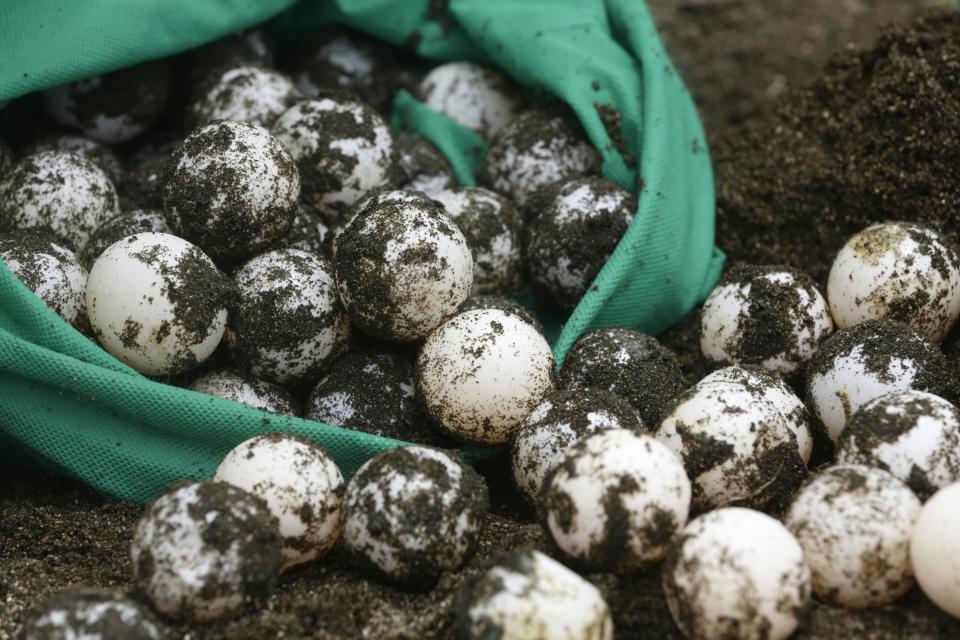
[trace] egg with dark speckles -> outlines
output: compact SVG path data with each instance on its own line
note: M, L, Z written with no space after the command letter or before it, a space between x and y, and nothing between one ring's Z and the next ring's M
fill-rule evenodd
M75 324L82 320L85 304L85 289L88 273L79 263L76 255L47 232L37 229L25 229L0 235L0 257L10 271L50 308L66 321Z
M428 108L442 114L487 139L494 137L507 125L515 119L520 109L519 92L509 79L498 73L474 63L465 61L456 61L437 66L425 75L418 88L421 99Z
M228 368L209 372L192 382L188 388L194 391L230 400L273 413L300 416L302 412L296 398L284 388L235 369Z
M72 589L47 596L26 618L17 637L21 640L161 640L168 637L149 610L142 604L116 591L84 587Z

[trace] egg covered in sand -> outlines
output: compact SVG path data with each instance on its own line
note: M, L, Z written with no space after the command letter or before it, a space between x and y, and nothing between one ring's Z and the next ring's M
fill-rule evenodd
M168 637L151 612L142 604L117 591L85 587L80 587L52 594L44 598L26 617L17 636L20 640L163 640Z
M13 274L50 308L66 321L75 324L81 320L85 311L85 289L88 275L86 270L80 265L74 252L65 247L52 235L42 229L25 229L0 235L0 257Z
M439 65L428 72L419 83L418 91L421 99L428 108L444 115L488 140L496 136L500 131L517 117L521 106L518 90L509 79L499 73L472 62L458 61Z
M236 369L228 368L209 372L192 382L189 387L191 390L230 400L273 413L295 416L300 416L302 412L296 399L289 391L278 385L260 379Z

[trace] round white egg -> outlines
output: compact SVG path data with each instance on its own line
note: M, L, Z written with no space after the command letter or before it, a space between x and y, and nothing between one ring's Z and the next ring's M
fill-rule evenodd
M47 227L56 235L70 244L70 248L77 251L82 250L91 232L104 221L120 212L118 198L114 187L104 171L90 161L72 153L61 151L46 151L22 159L0 177L0 227L26 228Z
M233 274L239 293L239 304L231 317L227 335L227 344L235 360L254 375L282 384L317 378L330 361L345 350L350 333L350 325L337 296L331 263L326 258L298 249L284 249L261 254L243 265Z
M456 614L455 627L459 637L468 640L484 640L490 638L501 640L529 640L533 638L548 638L552 640L613 640L614 630L610 609L597 588L568 568L538 551L517 551L508 555L484 574L462 598Z
M298 403L292 394L284 388L235 369L228 368L209 372L191 383L189 388L200 393L222 398L274 413L298 416L302 413Z
M73 587L67 590L56 592L44 597L40 606L34 606L24 619L17 635L18 640L164 640L167 636L154 616L145 605L119 591L87 587Z
M227 320L227 302L233 297L234 289L229 280L198 247L176 236L160 233L144 233L125 238L108 247L92 266L86 285L86 311L91 325L102 346L114 356L146 375L159 376L182 372L200 363L212 354L223 336Z
M361 466L350 480L343 499L343 538L353 563L361 569L388 580L403 584L422 586L432 585L444 571L454 570L463 565L475 551L487 519L488 497L486 484L478 473L448 452L423 446L406 446L382 453Z
M802 546L812 574L813 590L819 599L830 604L852 608L873 607L891 602L907 591L913 583L909 552L910 535L921 508L920 501L907 486L886 471L859 465L841 465L828 468L814 476L797 494L785 517L785 524Z
M50 308L66 321L75 324L81 319L85 306L85 290L88 273L79 263L75 254L46 232L39 230L27 229L0 236L0 257L10 271Z
M810 572L804 561L803 551L797 541L780 522L760 512L742 508L723 508L694 519L681 534L666 560L663 571L663 587L672 617L685 637L706 640L734 638L745 640L783 640L793 633L809 599L811 587Z
M864 405L849 420L840 437L836 461L842 464L859 464L878 467L890 472L906 484L921 498L927 498L939 489L960 480L960 412L953 404L934 394L910 390L883 395Z
M262 498L278 522L280 534L284 543L284 569L319 558L332 548L341 533L341 505L344 488L344 480L333 458L320 446L304 438L289 434L263 434L239 444L224 457L215 474L214 480L231 484Z
M488 140L495 136L518 115L521 106L517 90L507 78L496 72L471 62L461 61L439 65L426 74L421 81L418 90L426 106L444 115Z
M691 499L691 486L680 458L672 451L650 436L621 429L613 429L589 435L577 441L547 480L539 502L547 531L561 550L575 560L593 569L608 570L624 575L651 568L665 556L674 538L686 523Z
M489 309L464 312L442 325L427 338L417 360L417 384L430 415L456 437L466 441L487 444L501 444L507 442L529 414L555 387L554 360L547 340L528 322L499 310Z
M453 314L469 295L473 280L473 257L464 235L437 205L419 193L392 191L369 198L335 240L335 266L337 286L343 304L351 318L360 329L372 335L393 341L410 341L422 339Z
M278 117L302 98L302 94L288 77L275 71L252 66L244 66L227 70L199 97L189 107L188 116L192 128L205 125L216 120L244 121L270 128Z
M742 384L756 390L767 400L777 407L786 419L787 426L795 437L797 446L804 463L809 463L813 448L813 438L810 413L806 406L783 379L761 368L733 365L716 370L702 379L701 384L712 382L732 382Z
M913 389L938 393L947 388L953 378L943 353L918 332L899 322L881 320L863 322L851 328L839 331L825 342L811 360L806 373L806 404L823 424L830 439L836 444L846 423L855 412L872 399L891 392Z
M956 533L960 530L960 483L955 483L938 491L922 508L914 526L910 544L910 556L916 580L923 591L936 605L953 617L960 618L960 540Z
M802 367L816 351L820 343L832 333L834 326L825 300L809 277L800 272L786 268L761 266L742 266L731 269L706 300L701 313L700 347L704 356L711 361L730 364L755 364L780 374L790 374Z
M784 504L806 474L806 467L799 450L796 438L781 410L755 388L737 382L707 381L696 385L679 396L665 414L655 437L681 457L693 484L693 504L701 510L736 504L758 508Z
M849 327L870 319L890 319L899 320L915 328L935 342L942 340L960 315L960 259L955 248L935 230L922 225L903 222L886 222L869 227L851 237L835 258L829 274L827 292L832 316L840 328Z

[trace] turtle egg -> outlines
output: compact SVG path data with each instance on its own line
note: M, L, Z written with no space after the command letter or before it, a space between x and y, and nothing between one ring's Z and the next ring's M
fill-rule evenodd
M38 229L26 229L6 234L0 234L0 257L13 274L50 308L66 321L75 324L82 318L85 305L85 289L88 273L79 263L74 253L61 245L56 239L46 232Z
M233 275L239 291L239 302L230 320L227 336L227 344L236 362L257 376L282 384L316 379L333 359L345 350L350 332L349 321L343 311L335 291L332 266L326 258L297 249L284 249L261 254L241 266Z
M613 182L596 177L574 179L560 187L549 205L532 220L529 226L526 253L528 265L533 281L546 289L557 304L572 309L584 295L630 225L636 209L636 199L628 192Z
M92 266L85 291L87 316L102 346L113 355L142 373L153 376L170 375L188 370L211 355L222 338L227 323L227 305L235 296L235 289L230 281L199 248L176 236L160 233L142 233L125 238L108 247Z
M402 190L420 191L428 194L455 187L456 181L448 162L441 152L422 136L408 132L394 132L398 152L397 163L403 178Z
M392 132L386 122L369 106L352 100L328 97L298 103L282 114L273 125L272 132L282 143L298 165L303 182L305 201L320 210L329 224L335 225L342 216L344 211L356 203L372 190L389 187L394 177L395 152Z
M517 89L505 76L472 62L451 62L436 67L425 75L418 87L419 96L427 107L444 115L488 140L494 137L518 115L521 107Z
M643 431L645 426L637 411L625 400L605 390L588 388L568 391L559 391L550 395L529 414L511 441L511 466L515 484L531 502L535 502L544 480L550 471L561 462L570 446L581 437L604 429L623 428L638 432Z
M352 561L361 568L393 582L418 586L430 586L444 571L456 569L463 565L475 551L486 520L488 501L486 484L481 476L450 453L422 446L407 446L382 453L361 466L350 480L343 501L343 538Z
M706 640L733 638L745 640L783 640L793 633L809 599L811 587L810 571L805 563L802 548L788 530L774 518L753 510L741 508L723 508L696 518L681 533L666 559L663 569L663 587L671 615L685 637Z
M196 243L217 261L235 261L250 257L287 233L292 223L301 188L300 176L293 160L280 143L261 127L245 122L217 121L194 131L174 153L169 162L169 176L164 187L164 208L172 228L180 235Z
M299 404L292 394L282 387L256 378L250 375L234 369L222 369L207 373L193 382L189 387L193 391L238 402L252 407L273 413L295 416L301 415Z
M836 462L844 464L860 464L884 469L905 483L921 498L927 498L939 489L960 480L960 413L954 405L934 394L910 390L882 395L864 405L849 420L840 437Z
M454 222L463 233L473 254L474 266L473 294L491 294L514 295L523 284L523 267L521 249L521 216L506 199L492 191L477 187L459 187L429 194L432 199L441 203L447 216Z
M478 294L470 296L461 306L459 312L462 313L468 311L482 309L497 309L516 316L529 323L535 327L540 333L546 335L545 330L542 325L533 313L522 305L509 298L503 296L484 294Z
M700 349L708 360L728 364L755 364L783 375L790 374L802 367L815 353L820 343L833 332L833 323L826 302L809 276L796 270L777 266L737 266L728 272L706 300L701 313Z
M460 440L485 444L505 444L528 415L555 387L554 360L547 340L533 326L516 316L497 310L477 310L463 313L442 325L428 337L419 355L417 363L417 384L430 414L441 426Z
M653 337L631 329L617 327L595 330L581 336L568 351L560 373L561 387L565 389L594 388L605 389L630 401L639 412L646 425L653 429L659 424L663 409L688 386L676 356Z
M165 60L153 60L102 75L93 76L46 90L43 94L44 107L51 118L59 124L81 130L87 137L108 144L118 144L128 141L151 127L161 116L166 108L170 81L169 63Z
M88 160L103 170L115 187L119 187L122 181L126 178L124 169L120 159L112 149L92 139L83 136L66 134L42 138L32 144L21 154L25 156L48 151L59 151L72 153Z
M288 77L278 72L253 66L245 66L226 70L190 105L187 116L189 127L193 129L217 120L243 121L269 128L282 113L302 99L301 93Z
M614 429L588 435L576 442L567 452L563 460L548 477L538 500L546 530L563 552L586 567L626 574L648 569L665 556L674 537L686 523L691 499L691 486L680 458L671 450L650 436L621 429Z
M828 468L815 475L798 492L785 517L785 523L801 545L812 574L813 589L818 598L826 603L849 608L864 608L889 603L907 591L913 582L909 553L910 536L922 504L908 487L889 473L880 469L857 465L841 465Z
M381 113L389 113L396 87L389 77L395 52L378 41L359 33L340 30L332 30L321 34L315 41L307 45L297 61L296 82L306 96L315 97L327 91L340 89L355 95Z
M127 160L124 180L117 187L122 199L122 205L126 208L141 208L163 210L163 189L166 178L167 162L182 142L181 138L168 132L162 132L144 142Z
M505 195L520 206L525 206L532 196L541 188L598 172L600 165L600 156L578 128L561 116L542 111L536 110L523 113L501 131L491 145L486 156L484 171L488 186Z
M337 237L335 243L335 266L337 285L343 304L356 326L373 336L396 341L421 340L455 312L468 296L473 282L473 259L466 238L436 204L416 192L387 192L367 201Z
M251 66L263 68L273 68L276 47L264 28L254 28L248 30L231 33L185 53L185 62L179 70L185 75L187 85L195 87L218 77L223 71L243 66Z
M836 256L830 271L827 290L831 314L839 327L850 327L868 319L889 319L901 321L913 327L935 342L942 340L960 315L960 259L955 248L935 230L918 224L899 222L889 222L874 225L854 235Z
M807 472L794 434L781 410L757 388L735 382L710 381L699 383L678 397L666 412L655 437L681 457L693 484L693 504L702 510L731 505L778 509L784 506Z
M809 363L806 374L806 395L807 405L824 426L830 438L835 444L850 417L866 403L879 396L894 391L917 390L940 394L948 389L955 377L940 349L917 331L902 323L889 320L868 320L853 327L841 330L825 341Z
M501 640L527 640L534 638L557 640L613 640L614 629L609 607L596 587L560 563L537 551L516 551L506 555L475 582L464 588L456 599L455 628L460 640L482 640L490 638Z
M760 367L732 365L715 371L701 380L700 384L719 381L736 383L747 386L775 405L786 419L787 426L794 435L799 452L805 463L809 463L813 448L813 436L811 427L812 417L805 404L780 377Z
M91 232L105 220L119 213L118 198L114 187L104 171L90 161L72 153L60 151L47 151L21 159L0 178L0 227L28 228L47 227L56 235L68 243L73 250L82 250Z
M24 621L17 638L24 640L161 640L168 637L147 608L117 591L91 588L76 588L47 596Z
M87 269L91 268L96 259L111 245L120 240L129 236L145 232L170 233L170 229L163 213L156 210L137 209L130 211L125 211L110 218L94 229L83 249L77 254L82 265Z
M218 482L190 482L172 488L155 500L142 515L134 531L131 550L134 583L160 613L175 619L196 622L208 622L234 616L250 604L266 597L274 586L282 561L282 544L275 519L263 500L229 484Z
M323 256L329 256L332 239L332 233L322 217L313 208L300 203L297 208L290 230L285 237L275 243L274 248L289 248L298 249Z
M956 483L940 490L930 498L922 508L914 526L910 544L910 557L917 582L927 597L943 610L953 617L960 618L960 582L957 578L960 574L960 538L956 535L960 528L960 511L957 507L960 502L960 483Z
M279 523L279 531L284 543L283 555L285 568L316 559L329 551L338 539L341 528L341 505L344 488L344 480L334 460L321 446L307 439L290 434L271 433L257 436L238 445L224 457L215 474L214 480L231 484L263 499L270 511Z

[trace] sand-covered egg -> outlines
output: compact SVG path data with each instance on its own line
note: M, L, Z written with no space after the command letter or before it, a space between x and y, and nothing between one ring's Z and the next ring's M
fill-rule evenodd
M842 464L859 464L882 468L904 482L922 499L928 498L937 490L960 480L960 412L953 404L934 394L910 390L882 395L864 405L850 419L840 436L836 460Z
M164 131L149 137L128 157L123 181L116 186L121 197L121 206L126 209L141 208L163 210L163 190L166 178L167 162L183 141L179 133Z
M700 349L707 360L727 364L745 364L758 365L780 374L790 374L799 369L812 357L821 342L832 334L834 327L827 304L810 277L799 271L785 267L742 265L729 270L704 303L700 318Z
M233 368L227 368L209 372L198 378L190 384L189 388L194 391L237 402L273 413L298 416L302 413L298 402L291 392L280 386L258 378Z
M324 423L409 442L433 444L438 433L424 419L415 400L413 364L394 353L366 348L348 351L334 362L312 390L307 405L306 418Z
M574 179L560 187L546 208L533 218L529 226L526 254L529 269L534 282L547 290L555 302L571 309L584 295L631 223L636 209L636 199L628 192L615 183L596 177Z
M292 248L310 252L318 255L329 256L331 252L332 234L328 226L321 215L314 208L301 203L297 208L291 227L286 235L275 243L275 248Z
M55 593L46 597L25 619L16 638L20 640L163 640L168 637L151 612L140 603L118 591L85 587Z
M608 429L626 429L636 432L644 431L646 427L637 411L630 403L616 395L601 389L586 388L552 393L527 416L522 425L511 440L510 450L511 468L515 484L531 502L535 501L545 478L564 458L570 446L580 438L598 431Z
M296 249L285 249L264 253L248 261L233 274L239 293L239 304L230 319L227 344L236 362L255 375L283 384L316 379L330 361L345 350L351 327L336 294L332 266L327 258Z
M440 151L424 138L416 133L398 131L394 133L397 150L397 166L402 175L401 188L405 190L420 191L428 194L455 187L457 183L449 163Z
M691 501L691 486L680 458L671 450L650 436L621 429L612 429L588 435L577 441L567 452L563 460L548 477L539 498L545 528L558 547L576 562L588 568L626 574L649 569L665 556L674 538L686 523Z
M459 312L462 313L468 311L482 309L494 309L503 311L506 313L514 315L531 324L542 334L545 334L545 329L533 313L528 309L519 303L510 298L504 296L487 294L477 294L469 297L460 307Z
M91 232L105 220L119 213L119 201L114 187L104 171L90 161L72 153L60 151L48 151L22 158L0 178L0 228L24 228L47 227L57 236L68 243L73 250L82 250Z
M290 78L278 72L254 66L245 66L226 70L197 96L188 108L187 121L189 128L193 129L220 120L243 121L269 128L281 114L303 98L299 90Z
M134 584L160 613L178 620L206 622L228 618L267 596L275 584L283 560L282 544L276 520L263 500L241 489L223 482L190 482L173 487L154 501L142 515L134 530L131 551Z
M273 126L272 131L297 163L303 183L305 201L320 210L330 224L336 224L348 208L355 204L372 190L390 187L395 177L395 152L393 135L387 123L371 107L359 102L339 97L323 97L300 102L282 114Z
M125 142L144 132L158 120L166 108L170 81L170 72L167 60L154 60L106 74L93 76L51 88L43 92L43 101L47 112L56 123L82 131L88 137L107 144L117 144Z
M431 193L430 198L443 204L445 213L463 233L474 256L474 279L471 293L513 295L522 287L524 270L521 241L522 221L518 212L508 200L496 193L482 187L460 187Z
M393 55L383 44L358 32L352 32L339 29L323 32L304 46L296 61L295 80L304 94L312 98L331 90L343 90L355 95L381 113L388 113L393 99L394 87L389 77Z
M146 209L136 209L122 212L106 220L92 231L83 249L77 254L81 263L85 268L89 269L100 255L111 245L126 237L146 232L167 233L171 231L164 214L160 210Z
M60 244L58 240L44 230L36 229L26 229L7 233L0 233L0 257L13 274L49 307L67 322L76 323L81 319L85 308L85 289L88 275L73 252Z
M72 153L89 160L103 170L116 188L125 179L125 170L120 159L113 149L92 139L78 135L65 134L40 138L23 151L22 155L27 156L47 151L59 151Z
M835 258L829 274L827 292L831 312L838 327L846 328L871 319L890 319L904 322L936 342L943 339L960 315L960 258L955 247L936 230L922 225L904 222L887 222L871 226L851 237Z
M558 562L537 551L516 551L506 555L477 580L462 590L457 600L455 618L456 637L460 640L485 640L492 637L501 640L529 640L533 638L556 640L613 640L614 628L610 610L599 590L589 582Z
M804 403L783 379L761 367L733 365L716 370L701 380L700 384L717 381L732 382L747 386L758 393L777 407L786 419L786 424L795 437L798 450L805 463L809 463L813 449L812 416Z
M955 483L940 490L924 504L914 526L910 544L910 555L913 571L920 587L930 600L953 617L960 618L960 540L956 533L960 530L960 511L957 507L960 502L960 483Z
M86 309L88 318L101 345L113 355L142 373L154 376L168 375L188 370L211 355L222 338L227 323L227 306L235 297L235 286L199 248L176 236L160 233L142 233L125 238L107 248L91 268L86 287Z
M783 640L793 633L809 600L811 589L811 576L801 547L788 530L774 518L750 509L731 507L716 510L696 518L682 532L668 555L663 568L663 587L671 615L685 637L700 640L735 638L746 640Z
M474 264L469 246L463 234L435 203L418 193L394 191L369 198L335 240L335 268L338 291L345 307L356 326L370 335L394 341L410 341L422 339L453 314L469 295L473 280Z
M796 438L781 410L758 388L741 383L724 381L700 382L679 396L666 412L655 437L681 457L693 484L693 505L703 510L730 505L777 509L785 507L797 486L801 483L807 472Z
M425 75L418 86L419 96L427 107L446 116L466 128L489 140L493 138L517 117L521 108L518 90L508 78L492 70L472 62L458 61L439 65Z
M445 429L458 438L466 441L487 444L505 444L528 415L555 387L554 361L548 342L534 327L516 316L497 310L476 310L460 314L442 325L428 337L419 355L417 363L417 385L431 416Z
M296 164L280 143L261 127L245 122L217 121L194 131L173 154L168 166L169 176L164 187L164 208L171 226L177 234L197 244L216 261L236 261L250 257L287 233L291 225L300 193L301 183Z
M524 112L501 131L491 145L486 156L484 170L486 183L495 190L506 195L519 205L524 206L537 191L546 186L567 182L576 178L597 173L600 167L600 156L578 128L562 116L539 110Z
M925 391L941 395L952 386L955 376L949 369L948 361L938 347L916 330L900 322L889 320L868 320L853 327L839 331L824 342L809 364L806 375L806 403L816 417L822 422L830 439L836 443L849 418L866 403L881 395L895 391L914 390Z
M811 571L813 590L819 599L829 604L853 608L877 606L891 602L907 591L913 583L909 552L911 533L922 504L905 484L881 469L859 465L837 465L817 473L798 492L783 521L800 543Z
M234 32L207 43L188 52L181 60L182 64L176 69L182 77L177 79L186 80L188 88L194 88L216 79L223 71L244 66L251 66L268 69L274 67L275 57L275 45L266 28L253 28L245 31Z
M478 473L448 452L423 446L406 446L382 453L361 466L350 480L343 499L343 538L352 561L360 568L392 582L417 586L431 586L444 571L460 568L474 552L486 521L488 498L486 484Z
M310 561L320 557L332 548L339 536L341 528L341 510L344 487L344 479L334 460L323 447L307 439L292 434L273 433L256 436L238 445L225 456L215 472L214 480L231 484L263 499L270 511L279 523L279 531L283 541L284 568Z
M582 335L567 353L560 373L561 387L565 389L592 388L605 389L630 401L650 428L654 428L659 424L662 412L688 385L676 356L653 337L638 331L626 328L616 327L595 330Z

